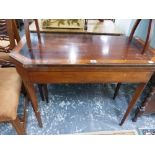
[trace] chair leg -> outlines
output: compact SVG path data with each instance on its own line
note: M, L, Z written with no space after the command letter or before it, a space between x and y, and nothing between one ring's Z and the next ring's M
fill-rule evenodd
M28 19L24 19L24 23L25 33L27 45L30 51L32 48L32 46L30 37L29 24L29 20Z
M22 124L19 118L18 117L14 120L10 121L12 125L15 129L17 133L17 134L21 135L25 135L26 133L24 126L23 122Z
M36 19L34 19L36 28L38 39L39 43L41 43L41 39L39 27L38 20Z
M27 117L28 108L27 110L28 104L30 100L28 96L29 95L25 95L24 104L24 110L23 117L21 118L19 118L21 123L23 124L24 128L25 129L26 129Z
M151 27L153 30L153 24L155 23L152 23L152 19L150 19L148 28L146 40L142 51L142 54L144 54L144 52L148 49L151 39ZM152 33L153 33L153 32L152 31Z
M121 84L122 83L117 83L117 86L116 86L114 94L113 99L115 99L119 91Z
M25 129L26 130L27 116L27 108L29 100L28 96L26 95L24 99L24 113L22 118L17 117L15 120L10 121L12 125L15 129L17 133L17 134L21 135L25 135L26 133Z

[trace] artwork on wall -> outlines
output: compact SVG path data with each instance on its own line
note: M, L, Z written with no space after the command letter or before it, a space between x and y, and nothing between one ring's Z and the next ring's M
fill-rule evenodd
M61 28L61 29L63 28L67 29L65 28L78 29L84 28L84 20L80 19L43 19L42 18L41 23L43 29L54 28Z

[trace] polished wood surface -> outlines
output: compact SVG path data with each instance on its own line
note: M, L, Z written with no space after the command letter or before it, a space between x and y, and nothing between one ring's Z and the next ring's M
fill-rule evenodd
M136 103L146 84L155 70L154 54L149 51L142 55L141 52L142 46L134 39L129 45L128 37L122 36L109 36L101 35L79 34L73 34L41 33L41 39L42 37L41 43L38 43L36 34L31 35L32 45L32 49L28 50L27 46L24 42L19 44L10 55L16 66L18 72L21 76L24 82L26 88L29 94L34 106L38 108L37 100L33 84L36 83L79 83L99 83L124 82L139 83L139 84L122 120L120 125L122 125ZM36 111L36 116L39 122L42 127L39 111Z
M14 57L15 59L23 64L30 67L32 65L41 67L51 65L56 65L60 66L61 65L66 66L64 65L70 66L74 65L99 66L115 66L113 65L129 66L131 67L135 65L145 65L144 68L148 65L152 67L154 63L152 60L152 54L148 53L142 55L140 51L142 46L138 45L134 42L128 45L128 38L124 36L114 36L96 35L74 34L54 34L46 33L41 35L42 43L38 44L37 36L34 34L31 35L32 45L33 46L30 52L27 47L23 42L22 49L17 53L15 52L11 54L11 57Z

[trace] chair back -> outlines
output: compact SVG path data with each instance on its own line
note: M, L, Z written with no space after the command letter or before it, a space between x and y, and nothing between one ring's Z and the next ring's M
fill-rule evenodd
M11 49L12 50L20 40L20 38L16 24L15 20L11 19L0 19L0 52L4 52L9 53Z
M154 24L152 20L153 19L149 19L149 22L147 32L146 39L143 46L141 53L144 54L145 52L146 51L147 51L150 45L150 42L153 34ZM138 26L141 21L141 19L137 19L131 31L129 38L129 43L132 41L134 34Z
M25 19L24 22L24 26L26 38L27 45L30 51L32 50L32 46L30 34L29 23L29 19ZM36 30L38 38L39 43L41 43L41 39L39 26L38 21L37 19L34 19L35 24L36 28Z

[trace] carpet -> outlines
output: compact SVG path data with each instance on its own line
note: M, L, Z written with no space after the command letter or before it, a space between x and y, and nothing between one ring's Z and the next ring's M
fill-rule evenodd
M135 130L122 130L118 131L102 131L92 132L82 133L82 135L138 135L137 131Z
M155 129L150 129L140 128L139 130L138 128L138 133L141 135L155 135Z
M49 135L72 134L93 133L97 131L105 131L107 134L107 131L115 131L132 130L136 130L140 128L155 129L155 115L142 116L135 122L131 122L136 108L136 105L126 121L123 126L119 125L120 121L122 118L136 86L135 84L123 84L116 99L114 101L112 98L115 88L114 84L83 84L61 85L63 84L56 85L52 84L48 85L49 95L49 103L47 104L40 99L39 92L38 94L39 108L41 113L41 117L43 122L43 128L39 128L31 105L28 106L28 117L26 130L28 135ZM15 130L12 128L11 124L5 123L0 123L0 135L12 135L16 134ZM21 105L18 109L18 113L21 114L23 109L23 105L21 101ZM144 95L143 94L137 104L138 105L143 99Z

